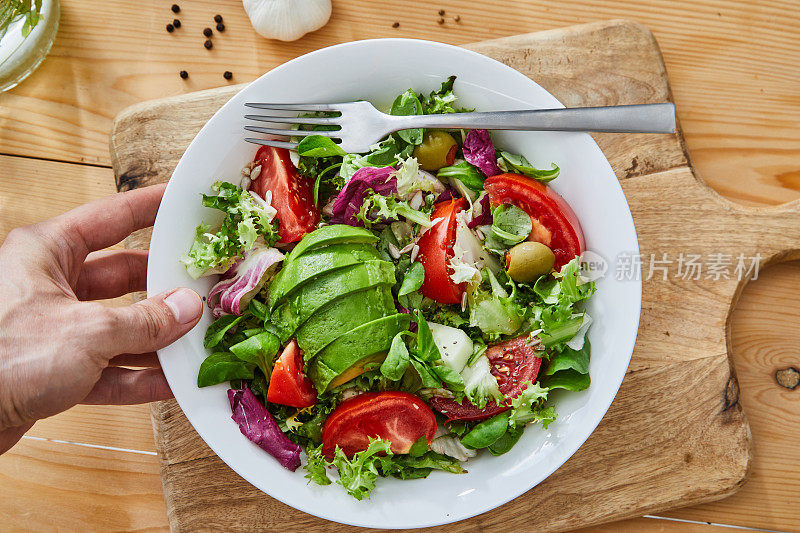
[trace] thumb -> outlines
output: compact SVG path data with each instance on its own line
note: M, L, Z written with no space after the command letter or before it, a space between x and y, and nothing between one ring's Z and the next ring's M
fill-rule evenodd
M109 358L120 353L130 353L135 354L155 351L172 343L194 327L202 315L203 305L201 298L195 291L187 288L178 288L155 296L126 307L109 308L114 326L107 337L109 345L106 351Z

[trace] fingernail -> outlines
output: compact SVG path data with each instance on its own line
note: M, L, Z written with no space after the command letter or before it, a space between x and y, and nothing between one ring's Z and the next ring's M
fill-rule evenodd
M202 302L197 293L192 290L184 288L180 288L171 293L164 299L164 303L169 307L178 323L183 324L189 323L196 319L202 312Z

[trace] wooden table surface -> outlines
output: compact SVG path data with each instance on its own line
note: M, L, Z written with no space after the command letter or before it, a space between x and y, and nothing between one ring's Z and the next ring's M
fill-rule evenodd
M181 28L169 35L163 27L175 17L169 8L173 0L62 0L61 26L54 48L40 69L15 90L0 94L0 241L14 227L48 218L85 202L115 192L108 151L108 134L112 119L124 107L148 99L246 81L287 60L323 46L357 39L393 36L430 39L457 44L585 22L622 17L640 21L653 31L662 47L680 118L695 167L712 187L729 198L751 205L774 205L800 197L800 6L797 0L728 1L722 0L669 1L493 0L392 1L336 0L329 25L293 44L267 41L254 34L239 2L196 0L181 3ZM0 529L41 530L164 530L167 523L147 406L113 407L80 406L36 424L26 437L0 459ZM800 389L788 390L775 383L775 370L800 365L800 301L795 290L800 283L800 263L786 263L770 267L748 285L732 318L732 350L741 388L741 400L754 434L755 454L751 479L737 495L719 502L591 529L595 531L714 531L720 524L783 531L800 531ZM224 16L226 31L214 37L214 49L204 50L202 32L216 12ZM230 83L221 77L225 69L235 73ZM437 22L439 9L446 10L444 25ZM187 81L177 76L180 69L190 72Z

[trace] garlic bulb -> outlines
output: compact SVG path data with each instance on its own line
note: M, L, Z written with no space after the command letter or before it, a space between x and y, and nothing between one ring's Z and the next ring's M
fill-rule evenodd
M331 0L243 0L243 6L256 32L267 38L289 41L295 41L307 33L318 29L325 25L330 17L332 8Z

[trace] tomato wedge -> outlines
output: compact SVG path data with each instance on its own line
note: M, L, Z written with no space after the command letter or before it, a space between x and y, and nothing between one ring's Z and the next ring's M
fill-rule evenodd
M491 205L513 204L523 210L532 218L533 228L528 239L540 242L550 247L555 256L554 269L559 270L564 265L583 252L585 248L585 242L581 227L577 217L565 200L548 186L519 174L506 173L487 178L483 187L487 191Z
M455 241L456 225L456 213L466 208L466 200L459 198L441 202L435 205L431 219L444 218L418 239L419 252L415 260L423 265L425 273L425 278L420 290L423 295L443 304L457 304L461 302L465 284L455 284L450 277L449 261L453 256L453 246Z
M271 375L266 398L268 402L299 408L307 408L317 403L317 392L312 382L303 372L303 360L302 353L296 341L292 340L284 349L280 357L276 362Z
M272 193L272 204L277 211L277 218L280 224L279 229L280 243L289 243L298 241L307 233L314 230L320 219L320 215L314 205L313 187L309 180L300 177L291 161L288 150L263 145L257 152L254 160L256 164L261 166L261 172L251 185L251 190L263 198L268 190Z
M490 365L490 372L497 379L499 391L508 399L516 397L521 392L528 382L536 382L543 358L537 356L535 349L527 344L528 335L524 335L489 347L486 352ZM432 408L446 416L448 421L470 421L483 420L510 408L506 405L498 405L493 401L489 402L482 410L466 400L461 404L450 398L434 397L428 401Z
M378 437L391 442L392 453L401 454L408 453L412 445L423 435L430 443L434 437L437 425L435 414L422 400L411 394L403 392L368 392L344 401L331 413L324 425L322 435L322 451L324 456L329 459L333 457L337 445L349 457L367 448L370 437Z

